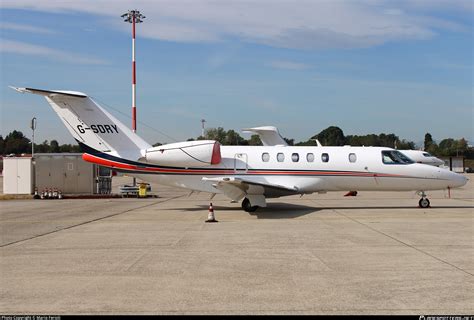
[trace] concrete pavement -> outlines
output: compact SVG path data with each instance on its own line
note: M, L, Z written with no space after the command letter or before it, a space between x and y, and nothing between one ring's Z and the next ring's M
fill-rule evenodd
M212 200L218 224L206 224L209 200L207 194L187 195L186 191L153 185L160 198L150 199L28 200L0 201L1 248L0 276L0 313L107 314L419 314L474 314L474 175L469 182L463 189L453 190L451 200L444 191L430 192L431 209L417 209L418 197L411 193L360 192L357 197L343 197L342 193L273 199L269 201L269 207L251 214L242 211L238 203L233 204L223 197L217 196Z

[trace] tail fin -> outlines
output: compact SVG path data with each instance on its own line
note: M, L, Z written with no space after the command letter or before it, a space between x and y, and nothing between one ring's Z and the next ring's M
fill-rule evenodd
M150 148L151 146L104 109L98 104L84 93L68 91L52 91L36 89L10 87L20 92L36 94L44 96L71 134L86 151L90 153L93 151L107 153L116 156L135 160L139 158L144 150Z

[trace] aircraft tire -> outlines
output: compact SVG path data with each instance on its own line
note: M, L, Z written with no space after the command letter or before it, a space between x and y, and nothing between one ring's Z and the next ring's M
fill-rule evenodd
M419 201L419 207L423 208L427 208L430 207L430 202L428 198L421 198Z
M242 207L244 211L249 212L254 212L260 207L256 206L251 206L251 204L248 198L244 198L244 200L242 202Z

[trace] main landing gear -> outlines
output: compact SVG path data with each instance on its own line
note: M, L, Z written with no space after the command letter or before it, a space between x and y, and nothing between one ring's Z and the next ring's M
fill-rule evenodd
M430 206L430 202L426 195L424 191L421 191L417 193L422 197L419 201L419 207L422 208L429 208Z
M244 200L242 202L242 209L247 212L254 212L260 207L258 206L252 206L248 198L244 198Z

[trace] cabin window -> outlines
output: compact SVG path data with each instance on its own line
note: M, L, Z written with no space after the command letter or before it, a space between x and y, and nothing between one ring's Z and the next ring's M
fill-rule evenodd
M329 155L327 153L323 153L321 156L322 162L328 162L329 160Z
M306 158L308 163L309 162L314 162L314 154L312 153L307 153Z
M265 162L269 162L270 158L270 157L269 153L262 153L262 161Z
M277 156L277 161L279 162L283 162L285 158L284 154L282 153L278 153Z
M297 153L293 153L291 157L292 161L294 162L298 162L299 160L299 154Z
M349 162L354 163L357 161L357 157L355 153L350 153L349 156Z
M411 164L415 162L409 158L402 153L398 151L394 150L385 150L387 151L382 151L382 159L384 164Z

